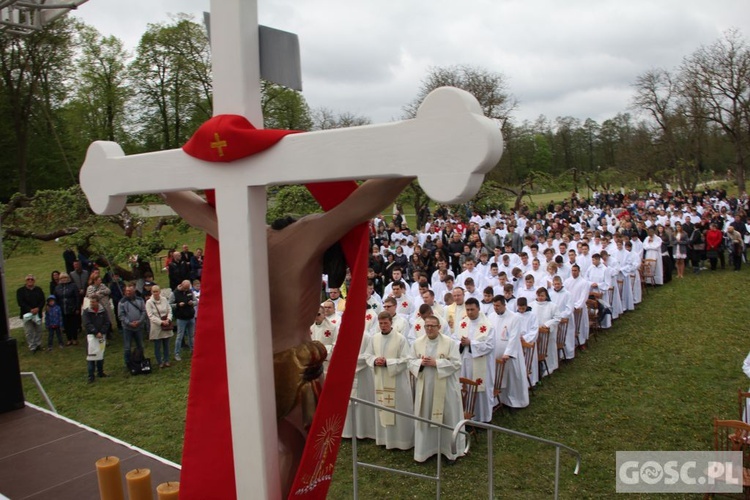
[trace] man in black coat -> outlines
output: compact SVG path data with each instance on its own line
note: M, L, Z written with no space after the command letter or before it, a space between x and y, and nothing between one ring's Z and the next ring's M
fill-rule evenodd
M30 350L34 353L41 349L43 327L42 326L42 319L43 311L46 301L44 293L40 287L36 286L35 278L32 274L26 275L25 285L17 290L17 301L20 308L20 316L24 323L23 323L27 344Z
M168 267L168 271L170 287L174 292L180 284L185 280L190 280L190 266L188 261L184 261L180 252L175 251L172 255L172 260Z

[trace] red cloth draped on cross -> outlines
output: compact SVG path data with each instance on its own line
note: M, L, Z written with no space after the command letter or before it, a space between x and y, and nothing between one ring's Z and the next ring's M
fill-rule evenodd
M207 235L205 248L200 315L198 320L189 391L181 479L181 499L229 499L236 498L229 401L219 259L219 242ZM363 223L349 231L340 242L351 270L352 280L347 299L347 310L343 318L337 344L328 369L328 375L337 384L325 384L289 498L325 498L329 487L339 446L361 341L366 299L366 280L368 236L367 225ZM183 148L186 153L205 161L230 162L263 151L295 131L255 129L246 118L236 115L219 115L204 123ZM354 181L307 184L307 188L325 210L330 210L349 196L358 187ZM214 191L207 191L208 204L215 205Z

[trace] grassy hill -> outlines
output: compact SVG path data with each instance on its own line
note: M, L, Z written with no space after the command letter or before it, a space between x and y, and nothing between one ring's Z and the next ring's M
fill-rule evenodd
M737 418L736 390L749 384L740 367L750 347L750 329L747 324L750 271L746 268L740 272L720 271L688 276L649 292L636 311L627 313L577 358L543 381L532 396L529 408L494 418L494 424L562 442L582 452L581 475L573 476L574 460L562 454L560 498L615 498L615 452L619 450L710 450L713 417ZM84 345L32 355L25 347L22 329L12 333L19 340L21 370L36 372L60 413L179 463L180 459L190 364L190 358L146 377L129 377L124 368L119 334L105 354L105 370L113 377L87 385ZM494 441L496 495L508 498L551 498L553 490L554 450L502 435ZM470 498L486 496L486 434L479 434L470 454L444 470L442 493L445 498ZM435 495L434 483L360 469L359 484L361 498L427 498ZM27 272L37 273L40 286L46 288L50 271L62 268L61 248L52 243L45 245L42 255L9 258L5 268L10 310L16 315L15 293ZM434 475L435 459L415 465L411 452L386 451L363 441L359 452L362 460ZM351 444L343 442L330 498L352 498ZM44 405L32 384L25 383L26 396L32 403ZM193 248L202 240L197 233L184 238ZM157 271L157 281L166 282L166 273Z

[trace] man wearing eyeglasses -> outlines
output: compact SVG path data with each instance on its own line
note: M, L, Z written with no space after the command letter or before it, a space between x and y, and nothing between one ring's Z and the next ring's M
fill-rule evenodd
M429 315L423 317L425 334L417 339L412 346L409 368L416 379L415 415L439 423L454 427L463 417L462 403L459 376L461 366L461 358L458 346L451 338L440 333L441 325L437 317ZM449 460L454 460L463 453L465 447L463 435L459 435L459 441L456 454L451 452L451 432L445 429L440 430L440 440L438 444L438 428L422 422L415 422L415 436L414 459L419 462L423 462L433 455L441 452Z
M24 330L27 344L33 354L42 349L42 313L46 302L44 293L40 287L36 286L36 281L34 276L30 274L26 276L25 285L17 289L17 301L20 308L20 316L23 321Z

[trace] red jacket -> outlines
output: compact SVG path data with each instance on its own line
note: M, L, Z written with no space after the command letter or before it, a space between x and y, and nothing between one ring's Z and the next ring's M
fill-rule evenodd
M706 241L706 250L717 250L720 246L723 240L723 233L717 229L709 229L707 232L705 237Z

